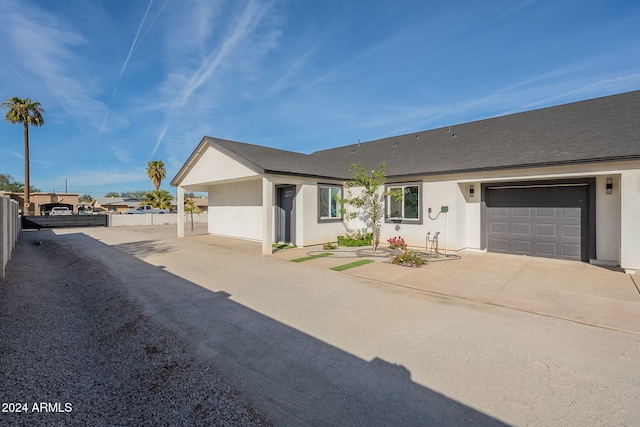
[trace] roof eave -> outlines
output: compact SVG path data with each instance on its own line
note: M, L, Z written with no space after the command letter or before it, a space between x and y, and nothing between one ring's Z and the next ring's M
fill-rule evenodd
M319 174L301 173L287 171L273 170L265 170L264 173L267 174L277 175L292 176L309 178L331 180L345 181L349 179L348 178L337 176L323 175Z
M202 147L206 144L208 145L210 143L205 139L208 137L204 136L194 150L174 177L169 184L173 187L178 187L187 171L191 168L192 163L195 161L196 157L200 157L204 151L201 152Z
M533 168L553 167L558 166L567 166L580 164L599 163L629 161L640 160L640 155L632 155L630 156L621 156L601 158L581 159L564 161L531 163L484 167L457 169L410 173L411 174L400 174L388 175L386 179L413 179L417 177L426 176L449 175L482 172L489 172L503 170L509 170Z

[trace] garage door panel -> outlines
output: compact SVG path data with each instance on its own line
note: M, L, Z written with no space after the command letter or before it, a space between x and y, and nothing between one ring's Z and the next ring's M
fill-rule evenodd
M563 225L562 228L562 236L565 237L571 237L579 239L581 235L581 226L579 225Z
M508 244L508 240L504 239L495 239L495 238L490 240L489 245L489 251L496 252L501 252L508 253L509 249Z
M492 213L495 218L499 218L501 217L505 218L509 217L509 208L505 207L495 207Z
M531 247L531 241L527 240L513 240L513 252L519 254L530 254L532 250Z
M583 258L585 241L583 222L588 220L588 185L574 185L572 186L535 186L518 188L514 187L487 189L486 193L487 233L488 251L497 252L580 260Z
M563 250L563 257L568 258L578 258L578 260L581 256L581 249L582 249L580 244L563 244L562 248Z
M532 216L532 209L530 208L512 208L512 215L513 217L522 218L531 218Z
M552 242L536 242L536 255L542 256L555 257L559 256L557 244Z
M556 218L558 213L556 208L543 207L536 208L536 217L539 218Z
M555 224L537 224L536 229L536 236L556 237L557 235L557 229Z
M530 236L532 231L532 227L530 223L514 223L513 226L513 234Z
M582 209L573 207L575 208L566 207L568 208L563 208L562 213L562 217L567 219L572 218L574 218L577 222L575 223L579 223L581 215L581 210Z
M504 222L492 222L491 225L491 232L494 233L508 233L508 223Z

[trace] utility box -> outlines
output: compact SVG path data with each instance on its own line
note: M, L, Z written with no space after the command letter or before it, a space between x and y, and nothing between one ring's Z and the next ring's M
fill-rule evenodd
M441 212L443 213L447 213L449 209L449 207L447 206L441 206Z

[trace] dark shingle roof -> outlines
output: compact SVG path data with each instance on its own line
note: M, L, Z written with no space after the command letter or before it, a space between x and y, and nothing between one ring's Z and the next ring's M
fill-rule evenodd
M334 176L336 168L331 165L332 160L324 158L320 159L314 159L310 155L239 142L219 139L210 137L204 137L208 142L236 160L242 163L260 173L276 173L307 176L312 176L329 178Z
M640 159L640 90L626 93L478 121L314 152L309 155L238 142L206 137L202 140L212 145L259 173L273 173L315 177L349 179L348 163L360 163L367 169L377 168L382 161L386 162L386 174L388 178L476 171L600 162L605 161ZM176 182L184 166L172 183Z
M387 177L457 172L598 162L612 160L640 159L640 90L627 93L589 100L447 127L316 152L311 156L338 159L349 158L351 162L360 163L367 168L374 168L385 160Z

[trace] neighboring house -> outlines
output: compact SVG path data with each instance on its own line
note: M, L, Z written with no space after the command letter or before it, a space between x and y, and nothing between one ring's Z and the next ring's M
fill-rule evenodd
M200 211L200 214L206 214L209 210L209 199L206 197L192 197L191 199L193 200ZM174 199L171 203L171 209L176 212L178 211L178 201ZM186 196L185 199L187 198Z
M54 207L66 207L77 213L78 197L78 193L54 193L36 192L30 194L30 202L36 215L46 215ZM0 191L0 195L11 198L19 203L21 213L23 211L24 201L24 192L8 192Z
M261 241L264 253L271 253L272 241L287 241L303 247L333 241L346 231L338 208L331 203L333 193L345 194L349 163L361 163L368 171L377 168L382 161L386 163L387 189L402 188L406 197L399 203L387 198L386 217L381 241L400 234L411 246L425 247L427 234L432 236L439 231L439 248L454 251L467 249L588 261L608 265L619 265L629 270L640 269L640 90L595 99L319 151L308 155L205 136L170 184L178 187L178 207L182 206L185 191L208 192L208 230L210 234ZM179 214L179 235L184 235L184 222Z
M128 198L112 197L95 198L91 204L94 212L105 212L112 213L116 214L129 209L133 209L137 207L143 200L143 199Z

